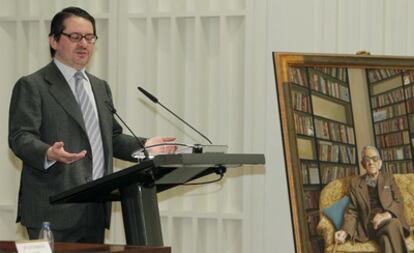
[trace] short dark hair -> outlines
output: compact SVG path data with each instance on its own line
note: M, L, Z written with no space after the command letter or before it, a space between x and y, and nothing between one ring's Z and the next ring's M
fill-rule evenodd
M59 40L61 36L61 35L65 28L64 26L64 22L66 19L74 16L83 18L91 22L91 23L93 27L93 32L96 36L96 31L95 20L93 16L91 15L86 11L78 7L68 7L55 14L51 22L51 26L49 36L53 36L55 40ZM55 53L55 51L50 45L50 52L52 57L54 57Z

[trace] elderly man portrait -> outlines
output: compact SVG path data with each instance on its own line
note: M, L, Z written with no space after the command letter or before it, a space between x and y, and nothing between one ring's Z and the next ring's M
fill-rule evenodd
M410 235L409 226L404 216L403 200L398 187L392 174L385 173L381 173L382 160L378 151L374 146L367 146L363 148L361 155L361 164L367 173L352 180L348 193L350 201L344 215L344 221L341 229L335 233L335 239L337 243L343 243L347 240L365 242L369 240L373 240L377 242L382 252L392 253L407 252L407 247L405 243L405 237Z

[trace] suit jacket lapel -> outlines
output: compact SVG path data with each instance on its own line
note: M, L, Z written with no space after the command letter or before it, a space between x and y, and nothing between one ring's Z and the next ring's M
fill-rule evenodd
M381 173L378 176L377 183L378 195L381 202L381 200L383 195L384 185L385 183L384 178Z
M367 175L360 177L359 187L361 188L360 193L361 193L361 197L364 203L366 204L367 208L366 210L369 212L370 208L369 195L367 185L365 181L365 179Z
M52 62L48 65L48 69L47 73L44 77L45 81L50 84L49 90L52 96L55 97L57 103L61 105L68 114L72 116L86 134L86 131L83 119L82 113L78 104L73 94L73 93L65 79L55 64Z

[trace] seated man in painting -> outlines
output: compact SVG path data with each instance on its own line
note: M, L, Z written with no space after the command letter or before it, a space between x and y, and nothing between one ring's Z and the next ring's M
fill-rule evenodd
M367 146L363 148L361 155L361 164L366 169L367 173L352 180L348 193L350 200L349 204L345 212L343 224L341 229L335 233L335 239L337 243L343 243L348 239L362 242L373 240L377 242L382 252L392 253L401 252L408 252L405 242L405 237L409 236L409 227L404 216L403 203L399 188L396 183L392 174L384 173L380 173L382 162L378 150L372 146Z

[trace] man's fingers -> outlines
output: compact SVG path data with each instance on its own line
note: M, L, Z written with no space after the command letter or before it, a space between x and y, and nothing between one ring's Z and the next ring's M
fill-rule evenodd
M166 149L165 153L173 153L177 150L177 146L175 145L169 145L165 147L167 148Z
M63 146L64 148L64 142L60 141L61 142L56 142L53 144L53 148L58 149L62 148Z
M177 139L174 137L162 137L162 141L165 142L174 141Z
M78 153L69 153L70 155L70 159L71 163L79 160L85 157L86 155L86 151L82 151Z
M148 147L157 144L161 144L171 142L176 140L176 137L172 137L169 136L165 137L153 137L148 139L145 144L145 147ZM166 153L174 153L177 149L178 148L174 145L161 145L159 146L148 149L148 150L154 153L161 153L159 154Z
M78 153L71 153L64 151L59 153L58 160L58 161L62 162L66 164L69 164L77 161L85 157L87 152L84 150Z

